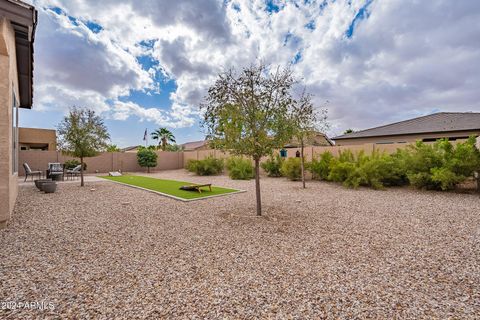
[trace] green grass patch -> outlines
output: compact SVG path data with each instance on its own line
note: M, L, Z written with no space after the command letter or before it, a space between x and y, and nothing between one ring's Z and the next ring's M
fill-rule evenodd
M186 200L191 200L237 192L241 190L218 187L212 185L212 191L210 191L208 187L201 187L202 192L181 190L179 188L185 185L191 185L195 183L181 181L160 179L142 176L129 175L119 176L120 177L102 176L101 178L113 181L154 191Z

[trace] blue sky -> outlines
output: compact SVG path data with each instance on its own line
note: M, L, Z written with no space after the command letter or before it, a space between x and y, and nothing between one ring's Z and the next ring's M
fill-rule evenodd
M34 110L21 110L20 125L27 127L54 128L72 105L93 108L104 117L114 143L122 147L141 144L145 127L150 132L159 127L166 127L173 131L179 143L203 139L198 107L208 88L222 70L231 67L240 68L260 60L274 65L289 66L312 94L318 107L327 104L332 130L327 134L336 135L348 128L361 129L439 111L480 111L480 79L480 42L473 40L480 38L480 2L392 0L387 1L369 0L298 0L290 1L268 0L143 1L123 0L32 0L39 11L39 22L35 41Z

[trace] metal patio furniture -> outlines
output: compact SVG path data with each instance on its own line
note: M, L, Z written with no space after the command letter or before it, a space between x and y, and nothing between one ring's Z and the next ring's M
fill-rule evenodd
M23 163L23 165L25 172L25 178L24 183L30 175L31 177L32 175L32 182L34 178L36 176L38 176L40 180L41 179L42 173L42 171L32 171L30 167L27 163Z
M59 163L49 163L48 166L47 174L47 178L50 178L57 181L61 179L62 180L64 180L64 175L65 173L63 165Z
M81 173L81 165L78 165L72 169L67 169L65 173L66 173L67 177L67 181L69 177L71 177L73 181L73 178L79 176Z

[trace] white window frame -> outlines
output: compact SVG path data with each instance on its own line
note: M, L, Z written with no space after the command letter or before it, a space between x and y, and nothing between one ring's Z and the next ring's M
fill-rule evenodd
M12 92L12 175L18 174L18 139L18 103L14 92Z

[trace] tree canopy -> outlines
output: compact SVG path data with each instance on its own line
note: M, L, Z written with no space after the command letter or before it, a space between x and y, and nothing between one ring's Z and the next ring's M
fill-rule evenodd
M79 158L82 164L81 177L81 186L84 186L83 171L83 159L86 157L92 157L107 149L110 137L102 118L95 113L95 111L89 109L73 107L58 126L57 130L58 136L58 143L61 151L68 155Z
M255 178L257 206L257 215L261 215L261 206L259 162L262 157L270 155L274 150L282 147L292 136L291 123L289 116L289 109L293 102L292 93L292 87L296 82L290 70L277 68L273 70L268 66L262 64L249 66L238 73L234 68L220 74L214 84L209 88L207 96L201 106L203 113L203 125L207 131L207 136L214 148L226 150L234 154L248 156L254 160L256 173Z
M175 137L171 131L165 128L160 128L151 133L151 135L152 139L157 140L158 140L162 150L165 151L167 146L170 142L174 143L176 142Z
M303 187L305 189L305 164L304 153L305 141L315 135L320 131L323 132L327 130L329 126L327 119L327 109L318 109L314 107L312 100L312 96L305 91L305 88L297 99L293 99L290 108L291 133L299 142L301 150L301 175Z
M156 167L157 165L157 160L158 156L156 152L152 148L146 147L141 146L138 151L137 154L137 159L138 163L141 167L145 167L147 168L147 172L150 172L150 168L152 167Z

